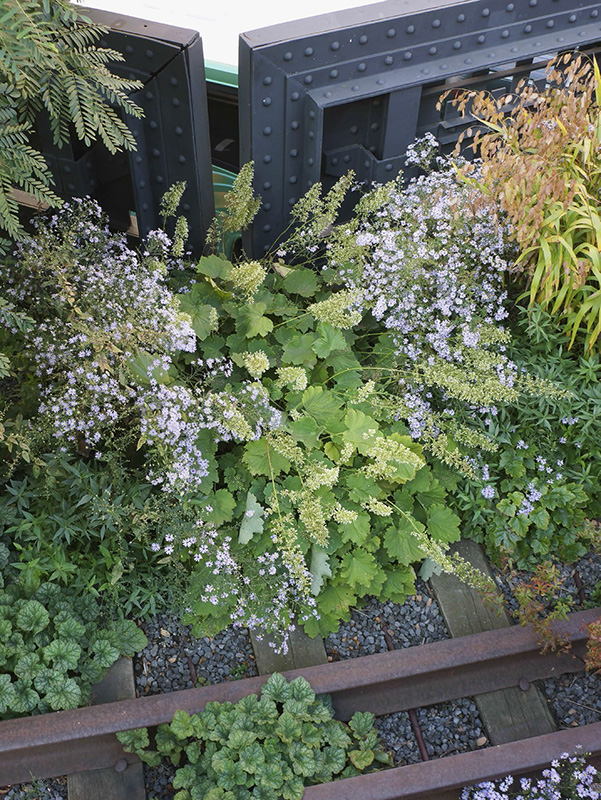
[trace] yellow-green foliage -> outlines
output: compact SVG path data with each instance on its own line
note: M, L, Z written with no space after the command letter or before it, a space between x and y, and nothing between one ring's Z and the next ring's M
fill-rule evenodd
M601 77L597 63L565 54L549 64L545 88L540 89L530 80L521 81L514 92L496 99L486 92L463 91L453 101L462 112L470 114L485 127L474 134L472 147L484 161L477 182L507 214L511 235L520 247L520 254L513 268L526 278L531 305L537 303L560 319L572 346L578 335L584 335L587 348L592 349L601 333L601 215L599 207L601 184Z

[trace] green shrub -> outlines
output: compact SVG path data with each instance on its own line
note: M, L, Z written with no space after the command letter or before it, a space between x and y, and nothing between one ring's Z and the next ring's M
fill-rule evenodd
M0 719L77 707L88 703L91 686L100 680L111 665L122 655L132 656L146 646L146 637L132 621L120 620L105 627L100 624L100 608L91 595L75 595L51 583L42 583L33 591L18 580L6 582L0 590ZM0 563L5 571L9 556L7 548L0 544Z
M241 800L260 797L265 800L302 800L305 787L341 778L352 777L383 766L393 766L390 754L383 752L371 713L355 713L348 726L332 718L332 709L323 698L317 697L306 679L299 677L288 683L282 675L274 673L262 687L260 695L250 694L235 703L209 702L202 713L189 715L177 710L171 723L159 726L155 739L155 749L150 749L146 728L116 734L127 751L134 752L146 763L157 765L163 756L178 766L173 784L177 790L173 800Z
M498 406L482 426L498 445L498 450L481 456L479 481L462 479L449 502L464 522L463 533L484 543L491 558L508 557L521 569L529 569L548 559L558 559L565 563L573 562L600 542L594 528L586 525L586 518L595 519L601 512L601 447L598 435L598 420L601 413L600 363L597 354L579 355L569 351L564 337L549 312L537 307L528 311L519 308L508 353L519 369L554 384L559 390L554 396L522 397L512 406Z

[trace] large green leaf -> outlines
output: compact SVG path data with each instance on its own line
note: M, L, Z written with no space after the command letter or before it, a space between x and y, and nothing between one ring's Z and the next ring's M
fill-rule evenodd
M278 673L273 673L269 678L262 688L261 693L261 698L267 698L272 700L277 703L282 703L290 697L290 690L289 685L285 677Z
M188 713L182 710L177 710L174 715L169 727L171 732L180 740L184 740L192 736L194 733L193 727Z
M329 555L325 550L316 545L312 546L310 570L313 579L311 585L311 591L313 595L318 595L324 583L324 578L331 577L332 573L329 562Z
M349 757L352 763L357 769L361 771L367 768L374 760L374 754L372 750L353 750L349 752Z
M284 286L287 291L292 294L298 294L304 297L313 297L318 287L318 278L313 270L306 268L296 268L288 273L284 279Z
M44 648L44 658L47 663L52 663L54 669L63 672L76 669L82 650L79 644L71 640L65 639L56 639Z
M18 714L30 714L37 709L40 702L40 695L30 686L28 682L20 680L14 684L15 693L12 704L12 710Z
M266 304L262 302L248 303L235 311L236 320L236 327L237 331L247 338L253 338L257 336L264 337L273 330L273 323L270 318L263 315L267 308Z
M458 516L451 511L448 507L441 504L432 504L428 509L428 532L436 541L453 542L460 540L460 529L459 531L460 520Z
M251 540L255 533L262 533L264 526L264 519L263 521L264 510L253 493L249 491L247 494L245 513L239 531L238 541L242 544L246 544Z
M41 603L35 600L27 600L22 605L17 614L16 622L19 629L35 634L45 629L49 623L49 616L47 611Z
M54 711L76 708L81 704L81 691L75 680L71 678L61 680L60 685L53 685L51 689L46 695L44 699Z
M350 408L347 412L344 418L346 429L342 435L343 440L355 446L359 452L365 454L370 448L379 431L379 424L371 417L358 410Z
M300 676L290 682L290 699L308 704L315 702L316 695L308 681L304 677Z
M362 511L357 511L357 519L349 523L342 523L338 525L338 529L342 537L343 542L352 542L357 545L363 545L370 533L370 515Z
M232 263L215 255L201 257L196 268L199 273L204 275L213 279L224 279L232 268Z
M326 614L331 614L335 615L340 619L346 616L350 607L356 600L356 594L348 585L342 584L329 584L321 593L318 599L319 608Z
M282 355L282 365L289 365L301 366L309 368L313 367L317 361L316 355L312 348L312 345L316 338L316 334L310 332L303 334L295 334L285 340Z
M288 473L290 469L290 462L271 447L270 449L266 438L262 438L258 440L248 442L244 447L242 459L250 471L252 475L263 475L271 478L272 470L274 476L278 476L281 472Z
M172 383L177 375L177 369L172 365L166 371L159 363L160 357L144 350L140 350L126 362L131 373L139 384L149 385L151 379L155 380L158 384L168 385Z
M192 290L184 294L178 295L181 311L189 315L193 329L200 340L204 340L214 332L217 326L214 324L215 316L215 308L209 304L203 303L195 291L196 287L192 287Z
M111 627L118 639L120 651L122 656L132 657L137 653L141 652L147 645L147 637L134 621L122 619L114 622Z
M327 429L331 423L339 421L341 417L341 413L342 401L331 392L323 389L321 386L310 386L303 392L302 401L303 406L308 414L312 416L316 421Z
M362 548L355 548L350 552L345 554L341 562L341 566L340 575L347 581L351 587L363 587L367 588L372 582L377 572L378 566L374 556Z
M395 525L391 525L386 531L384 537L384 546L390 557L397 560L400 564L409 565L424 558L425 554L420 547L417 539L412 533L413 527L410 522L403 517L400 517ZM414 521L414 524L422 533L425 529L421 523Z
M288 426L296 440L301 442L308 448L316 448L319 442L319 429L315 420L311 416L304 415L296 420L290 422Z
M232 520L236 503L232 493L226 489L219 489L209 495L203 510L203 517L206 521L211 522L218 528L223 524Z
M4 713L11 708L14 701L15 695L14 685L12 684L10 675L6 674L0 674L0 714Z
M386 580L381 592L381 598L384 600L389 600L396 603L404 603L407 597L415 592L415 574L413 568L406 568L400 567L393 570L385 569Z
M344 350L348 348L348 344L341 330L335 328L328 323L318 323L317 332L319 337L313 343L312 347L315 353L321 358L327 358L333 351Z
M275 730L276 735L286 744L290 744L294 741L299 741L301 734L301 721L290 713L285 711L281 715Z

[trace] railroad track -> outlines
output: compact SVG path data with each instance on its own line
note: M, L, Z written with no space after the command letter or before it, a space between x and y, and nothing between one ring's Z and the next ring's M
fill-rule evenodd
M513 687L527 688L536 680L582 670L586 641L586 625L599 617L600 608L570 614L568 620L556 624L556 631L568 634L573 643L571 655L541 655L532 628L507 627L411 648L284 672L289 679L302 674L318 693L330 693L338 718L346 720L358 709L381 715ZM266 675L238 681L8 721L0 722L0 785L26 782L32 777L47 778L103 768L125 771L137 758L124 753L114 734L119 731L169 722L176 710L183 709L191 713L201 711L208 701L235 701L256 690L266 681ZM579 747L601 758L601 722L469 752L306 789L305 800L339 800L357 798L363 800L443 800L457 796L457 788L508 774L520 775L541 769L561 753Z

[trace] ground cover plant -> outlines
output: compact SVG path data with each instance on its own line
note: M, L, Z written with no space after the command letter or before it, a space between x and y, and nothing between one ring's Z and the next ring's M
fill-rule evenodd
M348 725L334 719L331 706L325 697L317 697L306 679L299 677L288 683L282 675L274 673L263 686L259 695L249 694L235 704L210 702L201 713L189 715L177 710L170 725L159 725L151 748L147 729L140 729L116 734L127 751L134 752L146 763L156 765L165 757L178 766L173 783L176 800L240 800L258 796L266 800L302 800L305 787L362 774L376 768L393 765L390 755L382 749L372 713L355 712Z
M0 545L0 565L2 569L0 596L0 719L9 719L21 715L74 708L88 703L91 686L99 681L114 662L122 655L132 656L145 645L147 639L132 620L120 620L102 626L100 606L90 594L83 595L62 589L55 583L42 583L22 580L17 570L9 568L9 549Z
M501 780L485 782L473 787L466 787L461 794L462 800L508 800L512 798L519 800L576 800L583 798L598 799L601 795L598 782L598 771L591 765L587 765L585 756L578 754L571 756L566 752L557 759L553 760L549 768L543 771L541 778L537 780L526 778L519 779L509 776Z
M587 524L587 520L599 518L601 512L599 492L601 461L598 421L601 410L599 354L569 351L563 332L548 312L537 306L529 312L518 304L511 322L512 339L507 351L519 370L526 369L531 375L553 382L559 391L555 396L521 397L515 404L500 407L478 422L498 445L497 451L482 454L480 470L486 480L464 479L453 494L452 505L463 521L463 534L483 543L493 559L509 556L519 569L530 569L550 557L570 564L599 542L598 530Z

